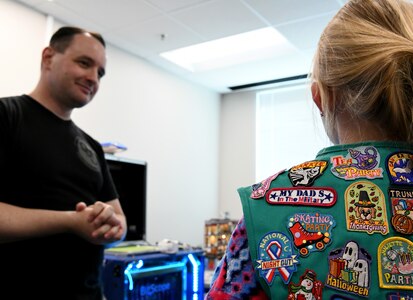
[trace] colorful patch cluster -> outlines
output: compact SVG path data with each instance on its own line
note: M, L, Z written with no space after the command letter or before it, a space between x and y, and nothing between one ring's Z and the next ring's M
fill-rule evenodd
M391 232L390 223L394 231L407 237L390 237L383 240L378 247L377 253L370 253L356 241L350 239L340 248L330 251L326 260L328 264L328 273L324 283L320 281L313 270L306 269L297 283L291 282L292 275L301 264L305 269L305 259L314 252L323 251L332 244L334 229L337 223L334 217L321 211L309 212L299 211L290 215L286 225L288 233L275 231L267 234L261 239L258 248L257 269L270 287L277 275L288 287L288 299L312 299L321 300L323 287L338 291L329 300L346 300L353 299L350 295L369 298L371 286L378 286L372 279L372 272L378 272L379 288L397 290L386 293L386 300L413 300L413 275L413 243L410 238L413 233L413 153L403 152L390 154L386 159L385 165L390 182L390 186L385 194L373 180L378 179L383 180L383 170L380 166L381 157L378 150L371 146L350 148L347 155L332 156L330 161L316 160L297 165L288 170L288 177L293 187L270 188L271 184L283 170L253 187L251 198L256 199L265 197L266 202L271 205L313 206L321 209L335 205L338 198L344 201L346 230L370 235L377 234L385 236ZM343 195L338 195L334 188L323 186L313 186L317 179L323 175L330 162L330 173L339 179L350 181ZM377 256L378 270L371 270L372 262Z

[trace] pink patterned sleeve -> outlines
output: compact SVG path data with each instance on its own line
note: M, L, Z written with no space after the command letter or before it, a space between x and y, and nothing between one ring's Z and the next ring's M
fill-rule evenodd
M259 300L264 299L269 299L264 292L259 283L256 279L249 251L248 242L244 218L242 218L237 225L232 234L226 250L225 254L217 267L213 276L210 289L205 297L205 300L217 299L222 300L249 299Z

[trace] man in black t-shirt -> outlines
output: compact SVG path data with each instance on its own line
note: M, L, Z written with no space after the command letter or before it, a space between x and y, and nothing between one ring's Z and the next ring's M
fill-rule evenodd
M101 271L105 246L122 240L126 234L126 221L111 177L100 144L77 126L71 119L73 109L82 107L90 102L96 93L106 65L105 42L99 34L74 27L62 27L52 36L49 46L42 51L41 74L38 84L30 94L0 99L0 290L0 299L89 299L102 299Z

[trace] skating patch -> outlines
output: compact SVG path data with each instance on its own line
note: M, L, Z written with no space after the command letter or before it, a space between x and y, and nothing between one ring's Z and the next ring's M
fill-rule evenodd
M300 277L300 281L298 284L290 283L288 289L289 287L289 294L287 300L303 299L320 300L322 299L322 290L324 286L321 281L317 280L317 276L315 272L311 270L307 269L304 274Z
M253 185L252 188L252 192L250 196L250 197L254 199L258 199L262 197L264 197L265 194L268 190L272 181L276 179L278 176L279 175L286 171L284 170L281 171L273 175L259 183Z
M387 171L389 175L390 179L393 184L408 185L413 185L413 153L409 153L405 152L406 153L395 153L388 156L386 164Z
M278 232L270 232L263 237L259 243L258 250L258 254L259 260L257 260L260 277L263 277L267 284L271 286L275 276L279 276L285 284L288 284L293 274L297 269L297 264L300 262L296 260L296 253L294 255L292 243L289 237L282 233Z
M389 227L387 219L385 196L379 187L373 183L368 181L358 181L348 186L345 192L345 201L346 211L347 229L351 231L364 232L369 234L378 233L385 235L389 232Z
M266 199L267 203L274 205L291 205L314 206L322 206L326 207L333 206L337 199L337 194L335 190L329 187L296 188L292 187L293 188L274 188L269 190L266 195Z
M371 256L354 241L349 241L344 247L331 251L328 258L329 262L329 272L326 279L325 286L338 290L342 292L348 293L363 297L368 297L369 295L371 272L370 268L371 262Z
M301 256L306 257L312 252L324 250L326 246L331 243L332 234L332 230L336 223L333 217L327 214L322 214L317 212L315 213L295 213L289 218L287 226L293 237L293 241L294 245L298 250Z
M328 161L310 161L295 166L290 169L288 175L293 186L310 186L314 183L315 179L319 177L324 171L328 165Z
M404 289L413 290L413 242L403 237L391 237L381 242L378 248L378 272L380 287L390 289Z
M342 179L349 180L354 180L360 178L369 178L367 179L382 178L383 176L383 169L378 167L380 162L380 156L376 148L369 146L367 147L359 147L352 149L348 149L348 153L346 157L340 155L331 157L330 160L332 164L331 172L337 177Z
M386 298L388 300L413 300L413 293L402 292L396 291L398 292L391 292L387 293Z
M392 211L392 215L391 222L395 230L400 233L408 235L413 233L413 190L399 189L395 189L389 188L389 196L391 204Z

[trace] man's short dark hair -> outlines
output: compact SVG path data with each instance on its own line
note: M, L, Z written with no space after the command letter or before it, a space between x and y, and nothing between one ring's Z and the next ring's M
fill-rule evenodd
M96 39L106 48L106 44L102 36L98 33L85 30L81 28L76 27L66 26L67 27L62 27L56 31L53 35L50 40L49 46L61 53L65 51L72 41L74 36L78 34L89 34Z

